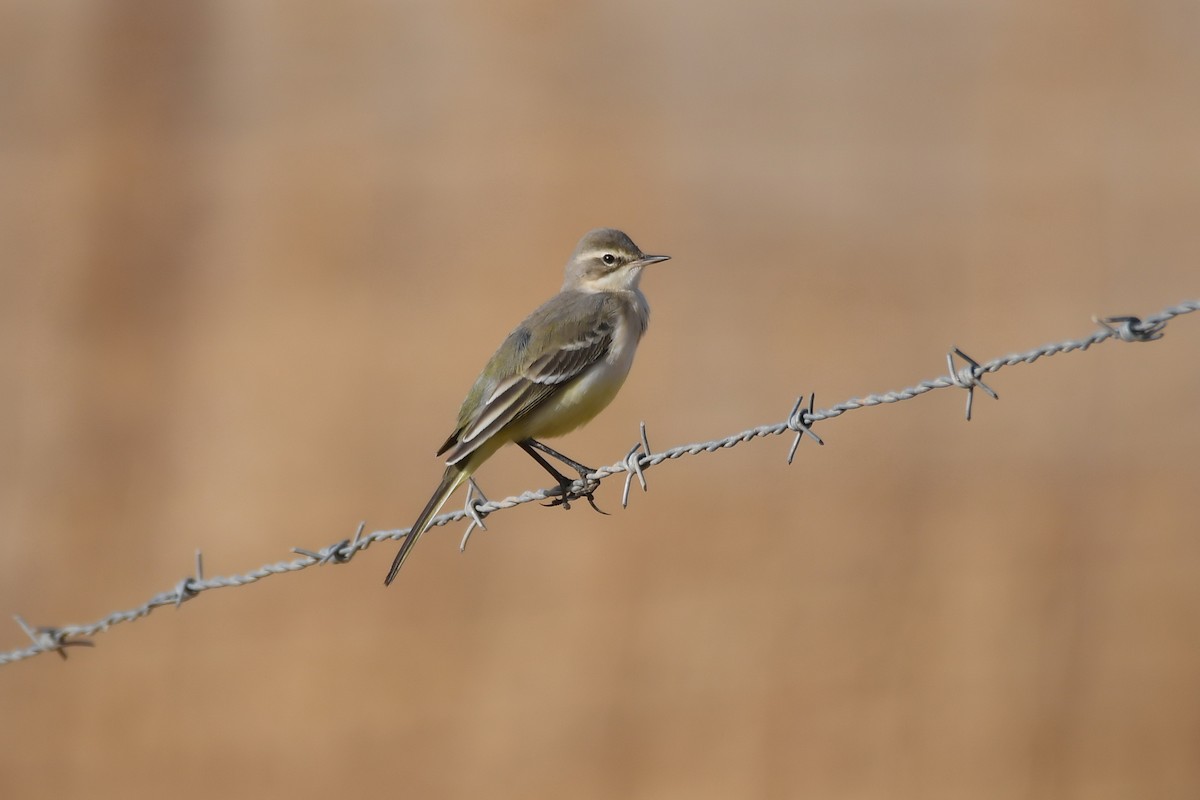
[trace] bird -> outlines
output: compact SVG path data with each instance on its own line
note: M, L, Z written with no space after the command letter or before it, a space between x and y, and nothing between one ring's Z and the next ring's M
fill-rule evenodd
M544 445L539 439L562 436L590 421L612 401L628 376L639 342L647 330L650 308L639 286L644 268L670 259L667 255L646 255L624 231L600 227L583 235L567 262L561 291L536 309L509 334L484 367L462 403L454 428L436 454L447 463L443 477L404 539L384 582L390 586L411 550L452 493L501 447L514 442L553 476L559 484L558 497L551 505L569 505L570 498L585 497L596 508L590 491L570 492L573 482L552 466L540 453L553 457L577 471L583 481L593 470Z

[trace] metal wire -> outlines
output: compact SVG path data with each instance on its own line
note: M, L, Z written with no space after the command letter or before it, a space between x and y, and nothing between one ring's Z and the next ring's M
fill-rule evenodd
M1101 328L1081 339L1063 341L979 363L954 346L947 357L949 374L896 391L850 399L826 409L814 410L814 395L797 400L785 421L756 427L718 439L678 446L654 454L643 422L639 440L620 461L597 470L573 485L579 496L610 476L625 473L622 506L627 506L632 481L636 478L644 492L647 488L645 471L668 460L726 449L745 442L790 432L796 434L786 459L790 465L801 440L807 436L818 444L825 443L810 428L815 423L831 420L853 410L908 400L937 389L958 388L966 390L966 417L970 420L976 388L998 400L998 395L981 380L984 376L1018 364L1029 364L1041 358L1088 348L1113 338L1125 342L1147 342L1161 338L1166 324L1177 316L1200 311L1200 299L1169 307L1147 318L1120 316L1094 320ZM267 577L330 564L345 564L376 542L402 539L409 529L381 530L364 535L365 523L360 523L353 537L340 540L316 551L293 547L299 558L266 564L245 573L205 578L201 554L197 552L194 573L135 608L113 612L93 623L59 626L32 626L19 616L13 616L33 644L0 654L0 666L51 651L66 659L68 647L93 646L90 638L118 624L137 620L164 606L177 606L213 589L248 585ZM460 546L464 548L472 529L483 526L483 518L496 511L560 496L559 486L525 493L491 502L473 485L464 508L437 516L431 526L442 526L465 519L471 520ZM956 357L964 365L956 368Z

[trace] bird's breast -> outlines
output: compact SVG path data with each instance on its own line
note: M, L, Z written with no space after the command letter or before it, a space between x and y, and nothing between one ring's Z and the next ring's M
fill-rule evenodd
M567 386L528 420L528 436L535 438L549 438L563 435L590 421L611 402L622 386L630 370L642 331L640 320L625 313L618 320L613 332L613 341L608 353Z

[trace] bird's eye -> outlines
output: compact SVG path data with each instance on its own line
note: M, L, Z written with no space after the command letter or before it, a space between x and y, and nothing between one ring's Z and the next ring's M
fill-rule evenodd
M605 253L602 258L603 262L607 265L611 265L615 263L616 259L614 255L610 253Z

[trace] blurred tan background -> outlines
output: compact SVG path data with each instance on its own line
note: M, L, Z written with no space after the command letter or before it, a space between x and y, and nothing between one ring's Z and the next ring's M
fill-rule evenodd
M818 407L940 375L952 344L982 360L1091 331L1091 314L1147 314L1200 293L1200 7L1188 2L821 2L501 3L143 2L5 2L0 11L0 609L42 625L90 621L174 586L203 549L209 576L242 571L347 537L362 518L371 529L408 526L441 473L434 456L475 373L511 326L557 288L569 249L590 226L622 226L646 250L675 256L644 279L653 321L623 395L590 427L558 443L589 464L613 463L634 443L642 419L659 449L784 419L797 393L816 390ZM1196 523L1200 318L1190 316L1154 345L1114 344L1000 372L967 425L960 391L848 415L818 428L828 446L803 445L790 469L783 437L658 467L624 512L615 480L597 498L613 516L528 506L493 517L460 557L461 525L428 534L390 591L381 586L395 546L374 547L351 563L216 592L97 637L97 648L0 667L0 797L364 796L530 798L1192 798L1200 796L1200 543ZM520 452L499 455L478 476L492 498L548 483ZM16 624L3 625L3 649L27 644Z

